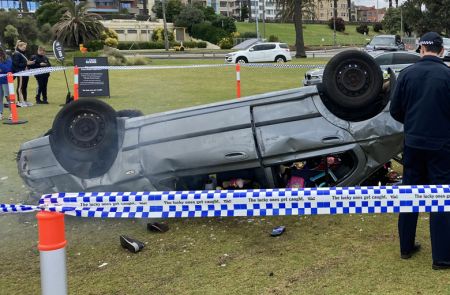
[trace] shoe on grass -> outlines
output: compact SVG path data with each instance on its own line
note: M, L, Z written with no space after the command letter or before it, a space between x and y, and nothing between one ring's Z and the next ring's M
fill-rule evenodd
M450 269L450 262L433 262L432 267L433 270L441 270Z
M120 235L120 242L122 247L133 253L136 253L140 251L144 248L145 244L142 242L124 235Z
M402 252L401 254L401 258L404 259L408 259L410 258L421 249L421 245L419 243L415 243L411 251L407 252Z

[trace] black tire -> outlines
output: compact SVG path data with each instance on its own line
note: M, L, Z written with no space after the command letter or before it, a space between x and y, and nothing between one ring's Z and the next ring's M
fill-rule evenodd
M99 100L93 99L82 99L71 103L62 108L53 122L52 131L49 137L51 148L56 158L63 168L69 172L69 173L84 179L98 177L106 173L111 167L118 153L118 137L116 115L115 110L107 104Z
M278 63L284 62L282 63L286 62L286 58L284 56L280 55L276 57L274 61Z
M139 117L145 115L141 112L143 111L132 109L128 109L126 110L121 110L116 112L117 117L126 117L130 118Z
M363 112L372 107L379 99L379 95L382 89L383 81L382 71L371 56L366 53L356 50L347 50L336 55L329 61L325 68L323 76L323 85L324 93L333 104L346 110L358 112L359 111Z
M247 58L243 57L239 57L236 59L236 63L248 63L248 62Z

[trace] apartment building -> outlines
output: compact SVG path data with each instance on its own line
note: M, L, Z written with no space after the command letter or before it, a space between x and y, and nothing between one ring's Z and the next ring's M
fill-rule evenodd
M382 21L386 13L386 8L376 9L375 6L368 7L366 6L357 6L357 19L358 21L367 22L378 22Z
M0 0L0 9L8 10L12 10L12 9L20 11L36 12L34 11L39 7L39 3L38 1L30 0L25 1L13 0ZM26 3L26 7L22 7L23 3Z
M155 0L88 0L89 11L100 14L105 13L117 13L121 11L126 10L131 14L136 14L140 15L144 14L152 15L151 9L155 2ZM146 1L147 5L147 11L145 14L144 8L144 1Z
M306 18L312 20L328 21L329 19L333 18L334 14L333 10L334 6L334 0L315 0L313 4L315 6L310 10L314 12L308 14L310 15L305 15ZM352 21L356 20L356 13L355 8L352 4L349 16L348 4L348 0L338 0L336 9L337 17L341 18L345 21Z

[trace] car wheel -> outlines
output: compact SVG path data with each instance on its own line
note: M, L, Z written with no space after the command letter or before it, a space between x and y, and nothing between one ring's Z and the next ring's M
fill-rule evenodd
M378 113L387 103L386 96L382 95L383 77L382 71L371 56L366 53L356 50L349 50L340 53L333 57L326 66L323 75L323 84L320 90L323 90L323 101L334 114L344 119L352 121L359 121L368 119Z
M117 156L118 150L118 137L116 115L115 110L107 104L99 100L93 99L82 99L67 105L58 113L53 123L52 132L49 137L51 148L56 158L63 168L72 174L84 179L98 177L104 174L109 170Z
M130 109L128 110L121 110L116 112L117 117L126 117L130 118L139 117L145 115L139 110Z
M239 57L236 59L236 63L241 63L239 64L248 63L248 60L244 57Z
M286 62L286 58L283 56L278 56L275 58L275 62L279 63L283 63Z

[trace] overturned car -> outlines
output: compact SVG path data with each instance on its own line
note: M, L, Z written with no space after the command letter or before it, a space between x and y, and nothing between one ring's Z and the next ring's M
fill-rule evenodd
M232 188L252 188L340 186L364 184L371 184L370 177L377 174L402 149L403 127L388 114L389 88L395 81L395 75L391 74L390 81L384 81L380 68L368 54L350 49L337 55L326 65L322 84L318 85L252 96L245 98L145 116L137 111L116 111L100 100L84 99L68 104L57 114L51 130L44 136L22 144L18 156L18 170L26 184L38 193L66 191L129 191L152 190L190 190Z

